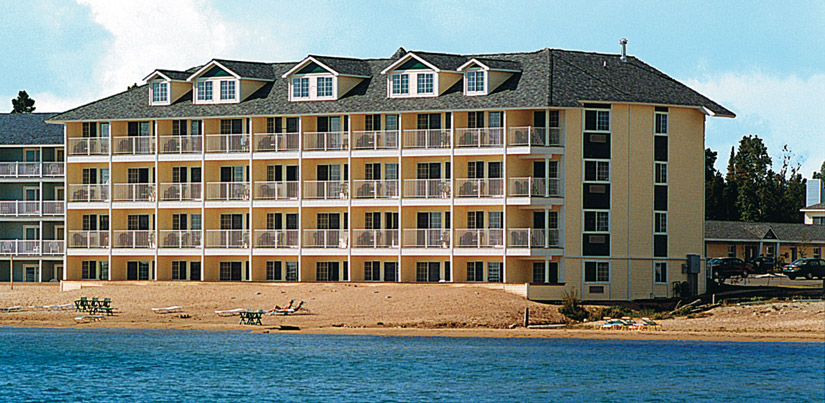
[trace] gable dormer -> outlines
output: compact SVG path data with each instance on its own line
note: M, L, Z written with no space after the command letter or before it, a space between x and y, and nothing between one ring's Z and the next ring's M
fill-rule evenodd
M465 96L471 96L486 95L492 92L513 75L521 72L519 64L511 61L480 58L472 58L457 69L463 74L464 80L463 90Z
M186 80L188 73L180 71L168 70L156 70L143 80L149 84L149 104L153 106L163 106L172 104L188 92L191 87Z
M288 96L290 101L309 101L336 100L345 95L363 80L370 77L370 69L365 61L359 59L309 55L281 76L289 81L289 89Z
M392 98L435 97L442 94L453 85L461 79L461 75L456 69L460 63L464 61L464 57L456 55L437 54L424 52L408 52L380 73L387 76L387 97Z
M205 65L189 76L186 80L192 83L193 97L193 104L206 104L237 103L247 98L268 82L275 81L274 73L271 65L263 63L222 60L215 59Z

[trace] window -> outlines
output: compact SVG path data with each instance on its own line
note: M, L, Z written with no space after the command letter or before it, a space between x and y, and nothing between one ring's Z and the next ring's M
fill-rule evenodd
M610 110L586 110L585 113L585 131L610 131Z
M813 248L813 257L819 259L821 258L821 247L817 247Z
M392 80L392 95L404 95L409 94L409 78L408 74L394 73L391 78Z
M736 257L736 246L734 245L729 245L728 248L728 257Z
M654 212L654 233L667 233L667 213L663 212Z
M212 101L212 81L198 81L197 84L197 100L202 101Z
M81 275L82 279L86 280L95 279L97 278L96 261L82 261L82 271Z
M609 264L608 262L585 262L585 282L610 282Z
M296 261L289 261L287 262L286 263L286 280L289 281L298 281L298 262Z
M225 80L220 82L220 100L235 100L235 81Z
M433 84L433 73L418 73L417 76L417 90L418 94L430 94L434 93Z
M380 281L380 261L364 261L364 281Z
M168 84L164 82L157 83L152 83L153 102L168 102Z
M279 281L283 280L282 263L281 261L266 261L266 281Z
M292 93L293 98L305 98L309 97L309 79L305 77L299 78L292 78L292 84L293 88Z
M655 112L655 134L668 134L668 117L667 113Z
M482 282L484 279L484 275L483 270L484 262L480 261L474 262L467 262L467 282Z
M609 212L605 211L585 211L585 225L584 232L609 232Z
M332 77L317 77L317 97L333 97L333 81Z
M813 217L812 222L815 225L825 225L825 217Z
M502 262L488 262L488 282L502 282Z
M172 123L172 135L179 136L185 136L187 133L187 121L185 120L173 120Z
M172 280L186 280L186 261L172 261Z
M655 165L655 184L667 184L667 163L661 163L657 162Z
M585 161L585 180L587 181L608 182L610 175L610 161Z
M476 71L468 71L465 75L467 82L467 92L485 92L485 78L484 71Z
M667 262L654 262L654 283L667 284Z

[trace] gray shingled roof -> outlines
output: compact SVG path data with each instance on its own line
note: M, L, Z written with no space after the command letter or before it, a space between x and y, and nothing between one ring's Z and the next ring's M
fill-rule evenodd
M477 57L476 60L482 63L491 69L514 70L520 70L521 66L518 62L506 60Z
M766 234L771 231L776 235L776 239L780 241L799 242L804 240L818 243L825 242L825 225L813 225L797 223L765 223L743 222L721 221L709 220L705 222L705 239L714 240L750 240L756 242L765 238Z
M18 114L4 113L0 113L0 144L9 145L62 145L64 140L62 127L45 123L45 120L57 115L53 113L22 113Z
M192 74L185 71L181 71L164 69L158 69L156 71L165 75L173 80L180 80L184 81Z
M820 203L808 206L803 209L804 210L825 210L825 202L821 202L823 203Z
M361 59L325 56L311 55L310 56L339 73L343 75L368 76L372 73L368 61Z
M212 59L244 78L251 78L267 80L273 80L277 78L272 64L268 63L230 60L222 59Z
M288 82L279 76L295 66L295 62L266 64L254 63L260 77L267 68L273 72L265 77L279 77L274 82L266 84L254 94L236 104L193 105L190 93L169 106L149 106L148 86L142 86L71 110L54 117L52 121L116 120L214 117L219 116L260 116L335 113L394 112L412 110L458 110L556 107L581 107L583 101L652 103L704 107L719 115L734 116L732 112L633 57L629 57L627 63L622 63L616 55L545 49L533 52L457 56L424 52L415 52L441 68L454 70L473 57L506 61L521 64L521 70L486 96L467 97L463 95L461 80L438 97L393 99L387 97L387 79L379 73L398 58L366 59L362 60L370 70L367 78L337 101L288 102ZM241 75L246 75L234 64L218 60ZM245 66L253 63L239 62Z
M410 51L413 53L435 66L441 70L455 71L462 65L472 58L467 56L461 55L442 53L419 51Z

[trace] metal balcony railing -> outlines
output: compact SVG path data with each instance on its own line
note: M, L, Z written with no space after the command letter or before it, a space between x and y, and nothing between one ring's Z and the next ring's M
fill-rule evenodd
M206 145L205 149L207 153L240 153L249 152L249 134L212 134L205 136Z
M250 244L250 235L249 230L240 229L236 230L206 230L206 248L249 248Z
M250 196L250 184L247 182L212 182L207 184L207 200L221 200L226 201L249 200Z
M559 147L563 146L561 139L561 133L559 128L552 128L548 129L543 127L523 126L525 127L512 127L508 128L508 146L550 146Z
M11 217L20 216L41 216L41 201L0 201L0 216L7 216Z
M159 150L161 154L184 154L203 153L203 136L195 135L174 135L172 136L163 136L159 137Z
M0 240L0 255L14 255L23 256L46 255L62 255L64 252L64 240L29 240L13 239L11 240Z
M299 248L299 230L294 229L292 230L254 230L254 247L259 248Z
M254 151L265 152L272 152L295 151L299 151L299 133L295 132L289 133L258 133L254 134Z
M404 187L403 197L408 198L451 198L451 183L449 179L407 179L403 181Z
M354 192L354 198L361 199L391 199L399 197L399 180L353 180Z
M303 246L307 248L348 248L349 244L349 231L344 229L305 229L303 233Z
M69 185L69 202L104 202L109 201L110 193L109 184L73 184Z
M508 247L515 248L557 248L561 247L560 238L560 231L557 229L543 229L520 228L516 229L508 229Z
M359 131L353 132L353 150L387 150L398 149L399 145L399 139L400 135L398 130L392 130L388 131Z
M272 182L254 182L254 196L255 200L298 200L299 181L274 181Z
M114 242L113 245L114 248L138 248L136 249L152 248L156 248L155 237L155 230L113 230L112 234Z
M202 247L202 230L159 230L160 244L160 248L176 248L185 249Z
M348 182L344 181L304 181L303 199L324 199L328 200L339 199L347 199L349 196Z
M562 195L559 178L548 178L519 177L521 178L508 178L508 197L561 197Z
M502 147L504 144L504 128L461 128L455 130L456 143L456 147L460 147L464 148L469 147L475 147L479 148L486 147Z
M156 197L156 188L154 183L131 183L129 184L113 184L113 201L124 202L122 201L135 202L140 202L155 201Z
M130 136L128 137L116 137L112 138L114 145L114 154L133 155L155 154L155 138L147 136Z
M109 231L105 230L99 231L95 230L93 231L69 231L68 246L70 248L109 248Z
M399 236L401 232L397 229L353 229L353 248L398 248L400 245L400 241Z
M198 182L190 182L186 183L160 183L160 201L198 201L202 200L202 184Z
M57 177L64 176L65 170L64 163L60 162L0 162L0 177L7 178L32 177Z
M69 156L74 156L108 155L110 150L110 139L107 137L88 137L86 138L69 138L66 151Z
M404 130L403 139L403 147L411 149L430 149L451 148L450 129L422 129L420 130Z
M455 229L456 239L456 247L461 248L500 248L504 246L504 229L487 228L489 229Z
M457 197L466 198L474 198L489 197L498 198L503 196L503 178L471 178L469 179L455 179L455 183L457 191Z
M304 151L341 151L348 150L349 144L349 137L347 132L341 131L336 132L305 132L303 147Z
M403 232L403 247L416 248L449 248L451 245L451 231L448 229L405 229Z

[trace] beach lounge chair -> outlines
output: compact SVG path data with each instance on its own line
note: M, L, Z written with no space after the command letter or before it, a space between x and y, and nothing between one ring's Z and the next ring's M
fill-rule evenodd
M302 309L304 302L305 301L300 301L298 305L294 307L275 309L267 312L268 315L279 314L286 316L286 315L295 313L296 312Z
M246 309L240 308L236 308L238 309L226 310L219 310L213 311L219 316L224 317L228 317L238 315L242 312L246 312Z
M151 308L154 313L159 314L178 313L182 311L182 306L169 306L171 307L159 308Z
M75 322L80 323L87 323L99 321L104 319L105 317L102 315L90 315L86 316L79 316L74 318Z
M16 312L20 312L23 310L23 306L11 306L13 307L1 308L0 309L6 312L7 313Z

